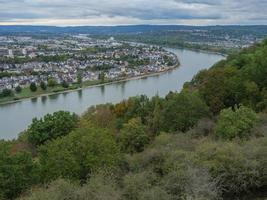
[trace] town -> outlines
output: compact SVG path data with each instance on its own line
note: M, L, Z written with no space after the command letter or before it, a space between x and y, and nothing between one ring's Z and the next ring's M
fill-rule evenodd
M0 36L0 92L6 89L11 90L21 90L19 88L23 88L28 87L32 84L39 85L49 85L63 84L66 88L74 83L81 82L95 81L99 80L103 81L107 80L109 81L118 80L160 72L168 70L178 66L179 62L176 55L160 47L152 45L147 45L130 42L123 42L117 41L112 38L104 40L90 38L88 35L80 34L75 35L53 36L50 37L20 36Z

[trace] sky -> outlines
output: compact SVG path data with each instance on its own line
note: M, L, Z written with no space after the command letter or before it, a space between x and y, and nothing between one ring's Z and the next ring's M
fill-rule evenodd
M251 25L262 24L267 25L267 0L0 0L0 25L45 25L68 26L97 25L122 25L145 24L162 24L197 25Z

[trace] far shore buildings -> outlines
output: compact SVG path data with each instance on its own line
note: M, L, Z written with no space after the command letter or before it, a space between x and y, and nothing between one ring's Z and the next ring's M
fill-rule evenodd
M118 42L111 38L107 40L98 40L90 38L86 35L77 35L62 39L33 39L31 40L27 37L22 37L14 38L14 42L9 41L8 48L0 42L0 57L12 60L26 59L26 62L0 62L0 73L7 74L0 77L0 91L5 88L12 89L19 85L26 88L30 83L34 82L38 84L42 81L46 81L51 77L59 83L66 81L71 84L77 81L77 76L78 72L82 74L83 81L93 81L98 79L100 73L104 73L106 79L118 79L126 76L128 77L137 76L148 73L160 72L170 66L169 62L175 63L177 59L175 55L157 46L149 46L133 43L126 43Z

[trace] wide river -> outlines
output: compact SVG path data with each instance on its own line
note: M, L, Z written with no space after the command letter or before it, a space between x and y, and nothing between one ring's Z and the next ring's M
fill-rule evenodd
M191 50L172 49L168 49L177 55L181 64L179 68L159 75L140 79L131 80L119 83L113 83L108 85L96 87L86 88L82 90L61 94L46 96L24 100L20 102L4 105L0 105L0 139L13 139L17 137L19 133L26 129L34 117L41 117L48 113L52 113L61 110L65 110L81 114L90 106L105 103L116 103L133 96L144 94L151 97L157 94L163 97L171 91L180 91L182 88L184 83L191 80L198 71L203 69L210 68L215 63L224 58L224 57L216 54L190 51Z

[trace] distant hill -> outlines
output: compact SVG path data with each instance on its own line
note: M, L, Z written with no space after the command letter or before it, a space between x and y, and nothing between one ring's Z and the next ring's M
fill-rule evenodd
M70 27L44 26L40 26L18 25L11 25L9 26L0 26L0 34L20 33L48 33L55 34L70 33L93 34L115 34L140 33L160 31L167 31L190 30L194 29L205 30L227 31L236 32L240 32L244 33L248 32L253 34L260 33L267 34L267 26L256 25L254 26L193 26L171 25L142 25L120 26L80 26Z

